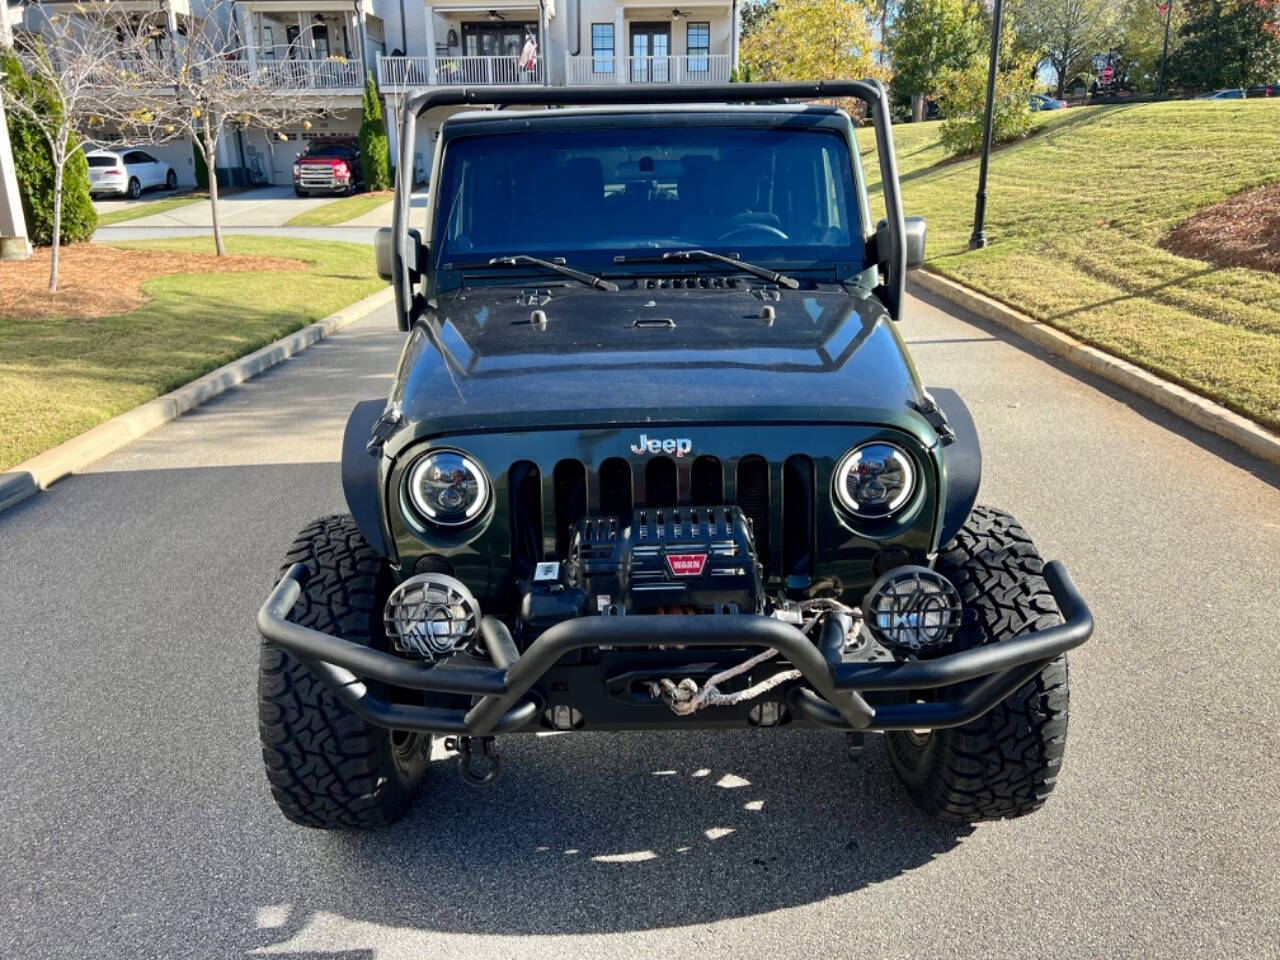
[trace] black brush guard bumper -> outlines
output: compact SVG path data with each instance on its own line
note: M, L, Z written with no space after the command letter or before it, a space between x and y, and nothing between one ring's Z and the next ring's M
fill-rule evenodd
M290 567L258 613L257 625L263 638L296 654L354 713L381 727L421 732L483 736L539 727L540 699L532 687L563 658L579 649L652 646L775 648L803 677L790 686L786 701L797 715L812 724L845 730L935 729L962 725L984 714L1034 676L1052 659L1086 641L1094 630L1092 616L1065 569L1057 562L1046 563L1043 574L1065 620L1062 624L1011 639L931 659L906 662L842 662L844 634L835 617L830 618L818 645L792 625L767 616L591 616L565 621L544 632L521 656L502 621L484 616L479 630L492 662L460 664L453 660L434 666L404 659L288 621L309 576L303 563ZM409 690L479 698L466 710L391 702L370 691L365 679ZM950 691L954 696L919 702L919 693L978 680L976 684ZM897 692L905 702L869 704L863 693ZM696 714L688 718L690 727L699 726Z

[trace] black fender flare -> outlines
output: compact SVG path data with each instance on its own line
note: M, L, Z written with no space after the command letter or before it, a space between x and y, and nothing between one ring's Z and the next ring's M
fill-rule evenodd
M951 541L966 521L977 499L982 471L982 457L978 433L971 414L965 403L954 390L942 388L929 388L929 392L943 412L950 428L955 433L955 441L940 451L946 474L946 500L938 543L939 548Z
M347 420L342 447L341 474L343 491L349 511L362 535L371 547L383 557L394 559L389 537L383 524L382 482L380 466L381 455L372 455L366 450L376 424L386 406L386 400L376 399L358 402Z

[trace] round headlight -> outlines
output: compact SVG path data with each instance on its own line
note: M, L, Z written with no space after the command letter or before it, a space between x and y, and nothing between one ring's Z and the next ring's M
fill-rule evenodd
M484 471L477 462L461 452L452 450L437 450L424 455L412 468L408 476L407 491L411 504L423 519L440 526L453 527L465 525L477 518L488 503L490 486Z
M834 483L837 496L841 504L852 513L861 517L885 517L897 511L907 503L915 489L915 471L910 458L905 451L893 444L885 442L872 442L856 447L844 456L837 467Z

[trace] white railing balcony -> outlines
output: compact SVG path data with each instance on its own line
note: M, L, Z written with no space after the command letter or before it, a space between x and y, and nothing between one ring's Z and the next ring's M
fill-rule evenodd
M380 88L387 91L402 90L413 87L439 85L542 84L544 79L544 65L541 58L533 62L529 68L521 68L518 55L500 56L378 57L378 79Z
M625 83L673 83L677 84L726 83L730 80L731 64L730 55L635 56L594 57L590 56L566 56L566 77L569 84L602 85Z
M362 90L364 83L364 66L362 61L332 58L324 60L258 60L255 65L246 60L228 60L218 63L216 67L222 77L256 88L323 93L328 92L348 94Z
M364 61L356 59L330 58L325 60L291 59L272 61L257 60L256 69L258 81L275 88L299 88L323 91L344 88L363 88L365 80Z
M362 90L365 78L363 61L330 58L325 60L258 60L255 65L246 60L226 60L217 63L216 69L221 77L262 88L345 93ZM149 82L162 83L166 66L135 58L109 61L93 80L101 85L118 87L137 83L144 86Z

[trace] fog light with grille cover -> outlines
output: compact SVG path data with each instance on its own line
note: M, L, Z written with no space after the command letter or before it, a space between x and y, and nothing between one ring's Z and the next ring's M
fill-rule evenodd
M961 623L961 603L955 587L943 576L924 566L907 565L892 569L875 582L864 598L862 606L864 621L874 637L887 646L914 652L943 645L950 641Z
M384 618L387 635L399 652L433 661L446 658L469 647L476 638L480 615L478 602L463 583L452 577L441 573L424 573L408 578L393 590L384 608Z

